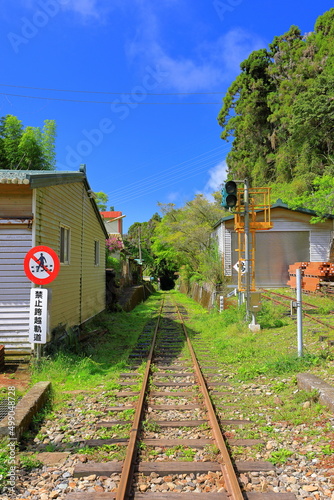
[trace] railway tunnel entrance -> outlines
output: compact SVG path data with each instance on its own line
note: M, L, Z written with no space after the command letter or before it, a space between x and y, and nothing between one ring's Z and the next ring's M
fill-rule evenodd
M175 282L174 273L172 274L166 273L166 274L159 276L160 280L160 289L164 291L166 291L171 290L175 288Z

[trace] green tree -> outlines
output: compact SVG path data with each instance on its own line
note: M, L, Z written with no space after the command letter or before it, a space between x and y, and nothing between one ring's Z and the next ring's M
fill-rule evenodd
M17 166L19 169L26 170L43 170L44 163L43 152L39 143L38 139L38 135L33 127L26 127L21 137L17 148L17 152L19 157L19 162Z
M326 174L326 175L315 177L312 183L312 191L306 191L298 196L293 198L293 200L289 199L284 200L292 208L304 207L305 208L313 210L318 214L311 219L311 222L318 222L325 219L326 215L334 213L334 177L331 175Z
M46 119L44 123L42 134L40 135L41 139L41 147L43 154L44 160L49 169L51 170L55 169L56 159L55 149L56 129L56 124L54 120L50 120Z
M334 9L330 9L316 20L314 32L303 35L297 26L292 26L285 34L275 37L269 47L254 51L240 66L241 71L226 93L218 119L219 123L223 129L222 138L227 141L233 140L232 147L227 159L229 175L238 178L248 177L252 185L274 185L278 183L287 185L307 177L306 189L312 191L312 180L326 173L334 153L334 46L332 42L334 31Z
M7 115L0 119L0 169L41 170L51 170L55 168L55 148L56 126L55 121L51 120L45 120L43 130L38 127L33 127L29 126L24 128L21 120L12 115Z
M94 193L96 197L95 200L98 207L101 212L107 210L108 196L107 194L101 191L100 192L96 192Z
M158 225L154 233L152 249L158 261L163 261L171 267L178 268L186 280L195 279L204 281L209 277L205 271L209 255L214 255L213 247L214 243L210 238L213 224L219 220L225 212L224 210L215 203L211 203L202 195L197 195L194 199L186 203L184 207L177 210L173 204L159 205L164 217Z
M22 160L22 151L19 150L19 146L23 133L23 126L21 121L16 117L12 115L8 115L4 118L3 125L3 147L6 165L5 169L6 168L11 169L16 169L20 168L20 164Z
M156 265L155 257L152 251L152 240L155 229L161 220L161 218L158 213L155 213L148 222L141 223L137 222L131 225L126 236L125 234L124 239L125 246L129 254L138 259L141 254L141 256L145 273L156 276L159 274Z

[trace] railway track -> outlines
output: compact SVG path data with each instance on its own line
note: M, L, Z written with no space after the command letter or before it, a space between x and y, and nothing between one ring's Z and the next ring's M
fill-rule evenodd
M224 412L228 404L231 388L199 335L188 331L185 325L186 310L171 302L167 294L155 323L148 323L139 337L137 345L130 355L128 371L122 374L118 384L118 389L103 395L103 411L97 412L89 423L89 415L95 414L90 405L90 413L82 416L82 425L76 425L71 436L71 443L63 443L64 449L73 450L70 485L75 491L62 494L58 486L60 500L102 500L106 499L127 500L191 500L194 494L200 500L231 499L268 500L296 500L292 492L280 493L243 490L240 474L275 474L275 467L272 463L260 460L240 461L233 459L233 447L250 447L263 442L257 439L230 439L231 433L225 432L223 428L253 426L249 419L225 419ZM104 449L103 459L93 460L89 450ZM92 438L83 438L88 428ZM81 451L80 460L76 453L79 447ZM67 404L71 412L71 402ZM91 480L95 486L89 487Z

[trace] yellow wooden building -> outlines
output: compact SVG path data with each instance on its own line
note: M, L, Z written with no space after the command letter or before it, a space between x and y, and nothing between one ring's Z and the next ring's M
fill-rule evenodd
M6 355L31 352L32 346L29 342L29 313L30 289L34 286L25 275L23 264L25 255L32 247L44 245L53 249L60 258L60 270L56 279L44 287L53 290L50 311L50 331L60 325L68 327L81 324L105 309L105 241L108 235L87 179L85 165L76 172L0 170L0 343L5 346Z

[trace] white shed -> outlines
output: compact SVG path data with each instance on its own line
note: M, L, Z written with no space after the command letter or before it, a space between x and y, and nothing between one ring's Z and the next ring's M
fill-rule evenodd
M288 266L294 262L309 261L330 261L330 250L333 238L334 216L330 215L324 221L314 224L310 222L311 218L316 215L314 211L306 209L289 209L287 205L280 200L271 206L271 220L274 226L269 230L256 232L255 271L255 280L256 286L275 287L287 286L288 276ZM237 234L234 229L234 216L230 215L221 219L214 227L214 234L217 238L220 252L223 257L224 267L224 276L232 276L232 284L237 284L237 272L233 267L239 259L237 250L238 244ZM261 213L257 216L261 218Z

